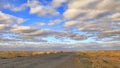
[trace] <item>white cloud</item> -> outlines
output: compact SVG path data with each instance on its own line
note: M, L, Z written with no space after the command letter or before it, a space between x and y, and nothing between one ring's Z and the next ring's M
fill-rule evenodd
M103 0L97 4L96 7L103 10L114 11L120 11L120 7L119 9L120 5L120 1L118 0Z
M54 36L58 39L63 38L69 38L75 40L80 40L87 39L87 36L83 35L80 35L72 33L65 31L60 31L62 32L56 31L55 31L47 29L40 29L32 28L28 26L14 26L9 30L12 32L19 33L23 35L23 36L32 37L33 37L33 38L37 36L38 37L43 37Z
M31 14L35 14L39 16L50 15L59 15L59 13L55 8L60 6L64 1L65 3L65 0L61 0L59 1L55 0L51 1L53 2L45 6L40 3L40 1L36 0L27 0L27 3L24 3L18 6L15 5L11 3L7 2L4 4L3 5L1 1L0 5L1 9L8 9L15 12L22 11L26 9L26 8L30 8L29 14L30 13Z
M15 12L22 11L26 9L28 7L26 3L19 5L21 6L16 6L12 4L8 3L7 4L3 4L3 7L1 8L8 9Z
M50 20L48 24L48 25L52 26L60 23L62 21L59 19L55 19L57 20Z
M120 29L111 29L113 30L104 31L99 34L99 37L101 38L104 37L102 38L106 37L117 36L117 34L120 39Z
M37 29L32 28L28 26L22 26L14 25L10 30L10 31L18 33L24 34L36 31Z
M67 27L72 27L76 26L79 22L80 21L67 21L69 22L64 22L66 23L62 26Z
M5 24L0 24L0 29L3 29L7 26Z
M70 45L64 44L48 44L46 42L48 41L41 39L50 36L52 36L63 41L64 38L68 38L70 39L79 41L80 40L84 40L90 37L99 38L97 39L101 40L101 38L112 38L112 41L119 41L120 39L120 22L119 24L120 18L120 1L118 0L51 0L53 1L46 5L41 4L38 0L28 0L28 2L16 7L15 5L9 4L2 5L2 7L0 3L0 8L8 9L15 12L25 10L26 8L30 8L29 14L35 14L39 16L50 16L55 15L55 16L59 15L59 13L56 9L64 3L68 4L68 6L66 10L63 14L63 19L50 20L48 23L39 22L35 22L35 24L41 27L42 26L48 26L48 28L58 24L61 22L65 22L61 28L70 30L73 28L77 28L77 31L75 31L82 34L73 33L75 32L63 31L57 31L57 29L53 30L42 28L43 29L38 28L34 28L29 26L25 26L17 25L25 21L23 18L20 18L9 14L3 13L4 12L0 11L0 29L2 33L6 27L10 27L8 32L12 32L20 35L12 39L4 38L1 34L0 38L1 44L2 42L6 45L15 44L10 47L11 48L18 48L16 49L23 48L31 48L35 47L35 49L38 48L46 48L55 49L53 48L60 49L58 48L64 49L68 48L73 49L120 49L119 44L119 42L98 43L94 42L90 43L86 43L68 44ZM26 45L26 41L30 43L31 41L34 42L45 42L47 44L42 43L43 44L28 44L31 46ZM84 34L80 33L83 31L83 32L87 32L86 34L82 33ZM25 43L21 44L20 41L22 42L24 41ZM6 41L8 42L9 40L9 44L5 43ZM2 46L1 46L1 48L6 48ZM20 46L16 46L19 44L20 44ZM42 45L44 44L45 46ZM38 46L33 46L36 45ZM114 45L115 43L115 47Z
M52 3L51 3L54 8L56 8L60 6L61 6L62 3L65 3L69 0L53 0Z
M21 18L7 14L6 14L1 11L0 12L0 22L1 28L5 27L6 25L6 27L11 26L14 24L19 24L24 22L25 20Z
M40 43L34 44L36 43L29 42L29 44L26 43L28 42L25 42L22 44L19 42L20 43L15 42L3 43L5 42L1 43L0 44L0 50L119 50L120 47L119 44L120 46L119 42L114 42L110 43L112 42L108 43L110 42L104 43L105 42L101 43L97 43L95 42L89 43L84 43L70 44L56 44L44 43ZM19 44L19 47L18 45ZM12 46L9 46L10 45Z
M108 16L109 19L113 21L120 21L120 12L116 13L115 13L110 16Z
M37 22L38 24L37 25L41 26L45 26L46 24L42 22Z
M80 9L69 9L67 10L66 10L64 14L63 14L65 19L69 20L74 19L78 17L79 17L80 13L83 14L85 14L80 11L78 10Z
M0 16L1 20L0 18L1 23L11 23L15 22L16 23L20 23L24 22L24 19L17 17L7 14L4 13L0 11Z
M41 5L39 2L40 1L28 1L28 5L30 8L30 14L37 14L38 16L49 15L59 15L59 11L58 13L57 10L54 10L56 9L52 7L48 5L48 6Z
M17 7L12 7L9 9L15 12L22 11L26 9L27 8L27 4L23 4Z
M80 31L85 31L89 33L87 34L92 34L90 33L94 34L94 32L97 32L97 35L98 37L101 36L104 38L107 37L115 36L119 34L119 30L120 24L119 26L120 16L120 12L119 14L120 8L119 10L120 5L120 1L118 0L99 0L101 1L97 0L70 0L68 3L68 8L64 13L63 15L67 22L64 23L66 24L62 25L69 29L70 28L76 28ZM115 29L111 27L119 27ZM114 32L111 32L112 31Z
M28 6L27 3L25 3L19 4L21 3L17 4L13 4L16 3L18 3L18 1L13 1L11 2L7 0L2 0L0 3L0 7L1 9L5 9L10 10L14 12L17 12L25 10Z
M84 19L91 19L89 18L98 19L99 18L105 20L109 14L107 13L113 13L113 14L117 12L119 12L120 8L119 10L120 4L119 6L120 2L120 1L110 0L100 0L102 1L94 0L71 0L68 4L68 8L64 14L64 17L67 19L77 19L75 18ZM110 18L109 20L111 20Z

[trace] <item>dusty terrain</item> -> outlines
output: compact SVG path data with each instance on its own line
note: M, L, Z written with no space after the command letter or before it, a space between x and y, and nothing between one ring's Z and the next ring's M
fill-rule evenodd
M106 51L97 51L93 50L95 51L84 51L68 52L0 52L0 68L120 68L120 51L115 50L115 51L110 50Z
M96 51L84 51L76 52L76 57L78 60L80 67L81 68L120 68L120 51L114 50L105 50L107 51L102 50L98 51L100 50Z
M60 53L62 54L57 54L43 55L30 56L26 57L20 57L9 59L0 59L0 68L78 68L76 64L76 62L74 58L74 54L72 53Z

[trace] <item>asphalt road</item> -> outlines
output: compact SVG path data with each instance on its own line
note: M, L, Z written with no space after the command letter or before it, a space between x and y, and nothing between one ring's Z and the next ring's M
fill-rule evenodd
M27 57L19 57L11 59L0 59L0 68L78 68L77 65L77 64L74 58L74 54L72 53L61 53L63 54L58 54L44 55L33 56Z

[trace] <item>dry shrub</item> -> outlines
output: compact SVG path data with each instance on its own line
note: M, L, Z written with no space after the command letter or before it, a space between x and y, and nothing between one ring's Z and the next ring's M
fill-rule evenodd
M3 59L10 58L14 58L15 57L15 53L11 51L3 51L1 52L0 53L0 57Z
M32 52L32 55L38 55L45 54L45 52Z
M30 56L33 54L31 52L23 51L0 51L0 58L4 59L8 59L17 57Z
M107 51L85 51L77 52L77 56L79 59L79 64L81 64L85 67L83 68L120 68L120 64L119 66L120 62L120 51L115 51L109 50Z
M41 52L39 51L0 51L0 58L5 59L19 57L24 57L28 56L41 55L46 55L59 53L60 52L52 51Z
M17 52L16 55L18 57L23 57L28 56L32 56L32 52L24 51L19 51L21 52Z

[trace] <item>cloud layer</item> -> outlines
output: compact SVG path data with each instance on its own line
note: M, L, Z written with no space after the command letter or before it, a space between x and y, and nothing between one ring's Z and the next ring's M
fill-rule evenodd
M120 4L119 6L120 2L119 0L99 0L101 1L97 0L84 0L86 1L80 0L73 0L69 1L68 5L68 9L65 11L63 15L66 20L69 20L62 26L69 28L73 27L76 28L81 31L85 31L89 33L88 34L92 32L93 32L93 35L95 31L96 32L98 33L97 37L102 37L102 38L106 37L110 36L108 37L119 35L120 33L119 34L120 30L119 30L120 25L117 24L119 24L120 16L119 18L120 14L119 15L120 8L119 10Z
M19 47L23 48L23 49L35 47L32 44L37 45L39 45L34 48L36 49L38 47L42 49L42 48L47 47L51 49L58 49L60 48L64 50L65 49L106 49L119 49L118 42L119 44L120 36L120 1L118 0L55 0L50 1L29 0L25 1L25 2L18 5L16 1L15 0L16 4L9 2L10 1L4 2L0 2L0 35L1 33L0 39L1 43L0 44L8 45L13 45L7 48L9 49L14 47L14 45L17 46L15 49L19 48ZM49 41L53 39L48 37L53 37L56 39L56 43L52 44L48 44ZM66 44L61 43L57 44L57 39L61 42L65 40L67 40ZM94 39L94 44L90 42L92 40L88 40L92 38L93 41ZM18 47L19 42L23 42ZM4 42L8 41L9 43L7 44ZM13 43L14 40L17 43ZM97 42L101 42L104 44L99 43ZM22 15L25 13L27 15ZM41 43L43 44L39 44L39 41ZM0 47L4 48L2 45ZM24 43L24 42L28 42L26 43L28 44ZM41 45L45 44L45 46ZM86 40L86 43L82 43L85 42ZM47 40L44 39L47 38ZM115 44L115 46L112 45ZM109 43L112 42L114 43ZM38 44L34 44L37 43L38 43ZM68 44L71 43L73 44Z

